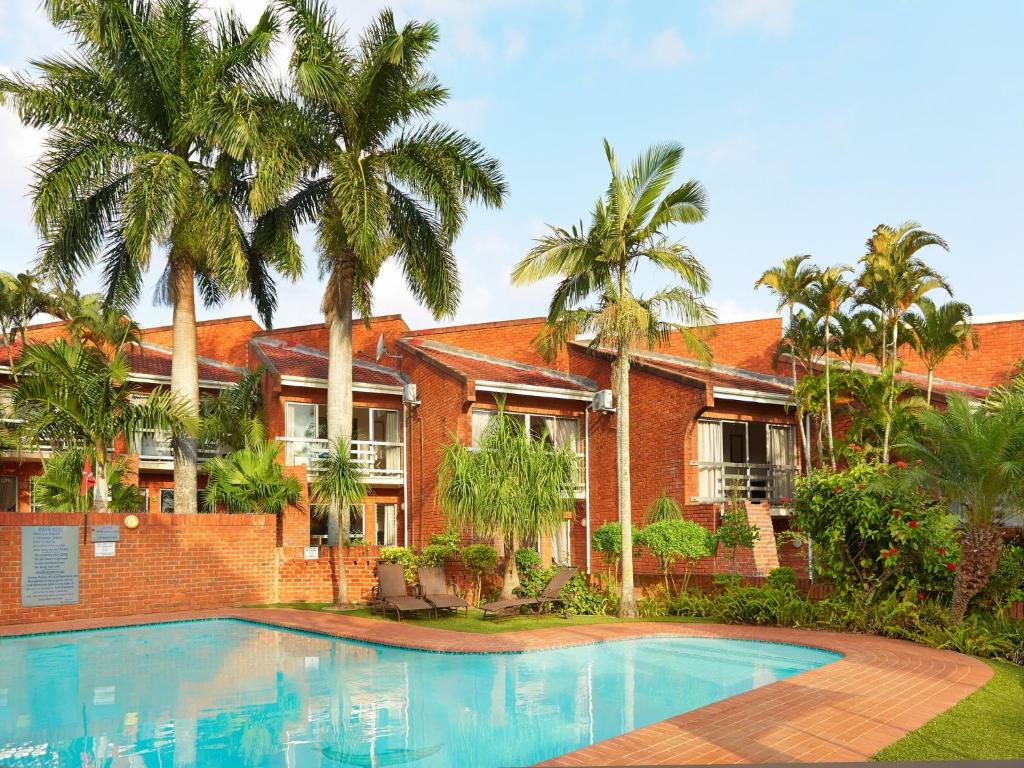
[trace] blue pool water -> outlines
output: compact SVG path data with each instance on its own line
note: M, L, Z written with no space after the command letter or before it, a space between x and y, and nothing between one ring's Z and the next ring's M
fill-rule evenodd
M652 638L516 654L440 654L359 643L230 620L221 620L0 639L0 766L109 767L243 766L502 766L527 765L834 661L838 656L816 649L767 643L689 638Z

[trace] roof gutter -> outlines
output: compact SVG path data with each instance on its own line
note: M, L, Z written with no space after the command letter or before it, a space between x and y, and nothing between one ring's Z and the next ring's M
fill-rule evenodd
M558 399L575 400L589 403L594 397L594 392L582 391L553 387L508 383L483 380L476 380L476 390L496 393Z
M327 388L327 379L297 376L283 375L280 377L282 385L323 389ZM403 387L398 385L387 385L353 382L353 391L367 393L396 394L400 396L403 392Z
M770 393L752 390L728 387L713 386L713 397L737 401L781 405L786 405L792 402L790 394Z

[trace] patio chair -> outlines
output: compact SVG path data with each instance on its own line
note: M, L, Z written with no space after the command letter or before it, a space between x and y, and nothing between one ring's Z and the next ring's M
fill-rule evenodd
M408 595L403 569L400 564L378 563L377 570L378 586L374 601L374 608L378 608L385 617L389 608L395 611L397 617L400 622L403 612L430 611L436 616L436 608L420 598Z
M468 616L469 603L462 598L449 592L443 567L418 567L419 595L438 610L450 610L455 613L460 608L465 609Z
M541 593L537 597L500 600L479 606L484 613L485 620L488 614L493 614L496 619L511 616L518 614L523 607L537 608L538 612L545 606L561 602L560 592L575 574L577 569L568 567L558 569Z

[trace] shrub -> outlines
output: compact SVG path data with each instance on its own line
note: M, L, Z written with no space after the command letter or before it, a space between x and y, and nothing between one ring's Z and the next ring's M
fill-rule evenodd
M608 590L589 585L584 574L576 573L562 590L560 594L567 614L574 615L605 615L611 613L613 604L617 607L617 602L612 594Z
M979 600L985 603L996 605L1006 605L1024 599L1024 547L1012 545L1006 545L1000 555L995 573L990 578L985 587L979 595Z
M405 579L407 583L411 584L416 582L417 578L416 571L418 560L416 556L409 548L397 547L382 547L380 551L379 561L385 563L394 563L402 566Z
M520 582L519 586L515 588L515 594L521 597L536 597L542 592L556 572L556 567L542 568L538 566L529 570L519 573Z
M710 596L698 591L683 591L670 601L668 607L669 613L682 616L699 617L708 617L714 615L714 601Z
M752 548L760 535L759 529L749 523L746 512L742 502L734 501L729 503L723 513L714 537L714 548L720 545L726 549L728 558L734 567L738 547Z
M497 549L487 544L478 543L468 545L462 548L459 554L462 562L467 571L475 577L476 585L476 595L478 602L482 597L482 573L492 571L497 567L498 561Z
M607 574L610 580L614 580L622 554L621 525L617 522L608 522L596 529L592 536L592 547L594 551L602 554L607 562ZM634 545L639 540L639 529L633 525L632 530Z
M523 547L517 550L515 554L516 567L521 580L524 574L537 569L541 567L541 558L536 549Z
M710 556L713 551L713 538L707 530L695 522L679 519L666 519L651 524L642 529L637 536L637 544L651 553L660 562L666 592L669 592L670 576L670 569L675 560L681 560L688 565L700 558ZM688 580L688 572L684 579Z
M663 488L658 498L648 506L645 512L643 520L645 527L655 523L668 520L679 520L683 519L682 511L680 505L673 499L669 497L666 490Z
M637 601L637 609L639 617L644 618L648 618L664 616L668 614L670 597L668 589L664 585L660 585L646 593Z
M796 583L796 579L794 569L783 566L774 569L770 572L766 580L766 586L779 587L795 587Z
M435 567L442 566L458 553L459 536L458 532L447 532L431 535L429 544L420 551L420 563L427 566Z
M878 486L877 478L887 470L884 465L862 463L834 473L824 468L798 480L794 525L814 542L815 574L835 584L839 591L856 590L870 601L876 596L913 587L932 592L944 592L951 589L953 572L947 567L957 559L954 531L955 519L948 509L934 503L920 491Z

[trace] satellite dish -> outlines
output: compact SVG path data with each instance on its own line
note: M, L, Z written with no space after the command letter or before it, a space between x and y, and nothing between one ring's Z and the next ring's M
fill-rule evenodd
M385 341L384 334L380 334L376 347L375 358L375 362L380 362L381 358L385 355L386 351Z

